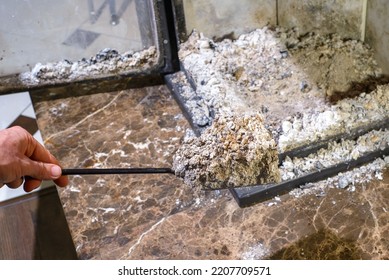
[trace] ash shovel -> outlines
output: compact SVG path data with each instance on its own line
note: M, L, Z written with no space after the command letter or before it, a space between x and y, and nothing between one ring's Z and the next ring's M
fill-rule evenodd
M62 169L62 175L110 175L131 174L170 174L177 175L173 169L169 168L76 168L74 169ZM237 186L229 184L226 184L226 182L213 179L212 182L214 184L212 189L208 188L202 188L204 189L213 190L224 189L228 189L240 187L244 186Z
M171 174L176 175L175 171L170 168L75 168L73 169L62 169L62 175L113 175L134 174ZM228 186L223 182L216 181L217 185L216 189L221 189L230 188L233 186Z
M73 169L62 169L62 175L113 175L134 174L171 174L176 175L175 171L170 168L75 168ZM217 187L214 188L214 190L219 189L231 188L233 186L228 186L223 182L217 181L213 183L217 183Z
M137 174L173 174L182 178L187 185L206 190L212 190L244 187L251 184L277 183L281 179L278 167L278 153L275 142L263 123L263 119L260 114L245 116L225 116L215 119L212 125L199 136L186 139L178 149L174 155L172 168L109 168L105 169L95 168L63 169L62 175Z
M62 169L62 175L97 175L122 174L159 174L163 173L174 174L176 173L170 168L81 168L77 169Z

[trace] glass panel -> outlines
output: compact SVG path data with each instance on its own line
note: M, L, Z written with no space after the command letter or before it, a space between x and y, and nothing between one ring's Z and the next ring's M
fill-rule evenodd
M189 35L194 28L208 37L218 39L224 36L236 37L241 34L263 26L268 23L272 24L276 24L276 1L272 0L243 0L239 1L231 0L182 0L185 17L186 31Z
M155 45L151 17L152 13L149 8L151 1L131 0L41 0L9 0L0 2L0 76L9 75L32 70L37 63L45 63L66 60L75 62L83 58L88 59L104 49L109 48L121 53L128 51L139 51Z

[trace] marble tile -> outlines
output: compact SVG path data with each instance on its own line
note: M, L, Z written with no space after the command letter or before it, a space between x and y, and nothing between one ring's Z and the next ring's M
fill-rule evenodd
M247 208L239 208L229 191L196 192L183 184L182 180L171 175L135 175L73 176L69 187L60 190L60 195L79 258L86 259L293 259L389 259L389 171L385 172L383 180L356 186L354 191L347 189L328 188L325 194L311 194L299 197L288 194ZM164 86L153 87L47 101L34 104L40 128L47 148L60 159L64 167L80 167L171 166L172 155L178 147L188 125L171 95Z

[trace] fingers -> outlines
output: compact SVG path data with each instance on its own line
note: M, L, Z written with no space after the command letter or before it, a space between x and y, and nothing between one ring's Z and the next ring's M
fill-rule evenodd
M24 186L23 187L25 192L30 192L39 187L41 186L42 180L35 179L30 177L26 177L25 180Z
M26 156L30 158L31 160L36 161L39 165L29 162L28 166L29 170L29 176L42 180L54 180L57 186L64 187L69 184L68 176L61 176L62 171L58 161L48 150L31 136L30 135L28 141L29 143L26 152Z
M55 184L60 187L67 187L65 186L69 185L69 180L67 176L61 176L61 177L55 180L54 181Z
M52 163L58 165L60 165L59 164L56 158L42 145L30 134L28 134L27 145L25 153L26 156L31 159L36 161L48 163Z
M0 175L0 180L7 183L10 188L16 188L24 184L20 177L23 176L29 177L25 182L24 187L26 191L30 191L36 188L40 185L42 180L53 180L58 186L63 187L69 183L67 176L61 176L62 172L61 168L57 159L35 139L32 135L22 128L15 126L3 131L0 138L1 142L0 152L0 163L2 163Z
M69 184L69 180L68 180L67 176L61 176L62 172L61 167L56 164L39 162L27 159L22 162L24 174L30 177L35 180L27 180L25 186L26 191L28 190L32 190L39 186L42 180L53 180L58 186L63 187Z
M25 165L26 175L24 185L24 189L27 193L37 188L42 184L42 180L52 180L60 187L66 187L69 183L67 176L61 176L62 171L60 167L56 165L52 164L47 164L39 162L30 161L29 163ZM18 187L22 184L19 184L15 183L14 186Z
M18 188L23 185L25 181L24 182L24 177L20 178L11 182L10 182L6 184L9 188L14 189Z
M59 178L61 174L61 168L57 165L52 164L50 163L38 162L33 160L27 159L26 159L22 161L21 162L23 173L23 174L39 180L54 180Z

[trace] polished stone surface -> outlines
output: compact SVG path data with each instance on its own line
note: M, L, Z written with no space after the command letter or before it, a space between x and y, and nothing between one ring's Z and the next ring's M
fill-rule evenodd
M229 191L196 192L184 185L182 180L171 175L133 175L73 176L69 187L60 190L60 195L79 258L84 259L306 259L389 259L389 171L385 171L383 179L356 186L355 190L331 188L320 194L313 193L298 197L289 194L246 208L239 208ZM34 104L40 128L47 148L60 159L64 167L171 167L172 156L189 126L169 92L163 85L149 88L38 102Z

